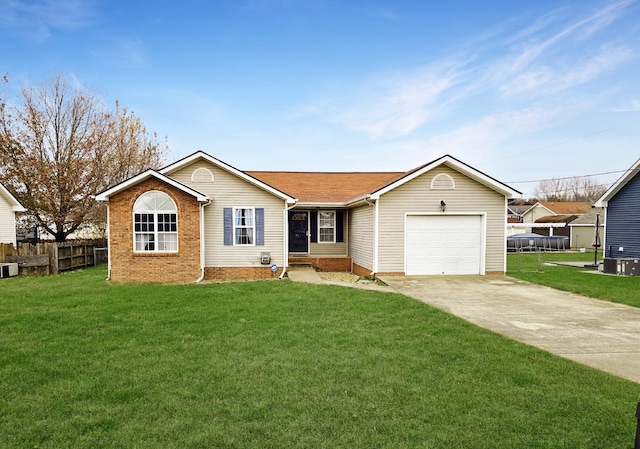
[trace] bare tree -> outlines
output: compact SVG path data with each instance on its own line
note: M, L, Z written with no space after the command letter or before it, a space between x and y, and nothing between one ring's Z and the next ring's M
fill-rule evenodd
M58 241L63 241L82 224L103 218L99 205L92 199L95 193L132 175L146 167L158 167L167 145L159 144L155 135L149 135L139 118L125 109L121 110L117 104L114 112L109 112L101 99L96 94L71 85L62 74L57 74L49 83L22 88L21 103L9 103L5 94L0 99L0 180L10 187L38 224Z
M584 176L586 177L558 178L554 178L539 182L535 188L533 194L542 201L566 201L595 202L607 190L607 186L603 184L596 178Z

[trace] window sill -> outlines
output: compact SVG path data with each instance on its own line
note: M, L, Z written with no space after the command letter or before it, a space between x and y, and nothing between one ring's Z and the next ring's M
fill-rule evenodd
M134 252L133 255L135 257L176 257L180 256L178 251L167 252L163 252L157 251L159 252Z

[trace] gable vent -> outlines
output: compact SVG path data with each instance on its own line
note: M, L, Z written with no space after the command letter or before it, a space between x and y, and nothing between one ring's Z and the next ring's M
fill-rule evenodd
M214 181L214 177L210 170L206 168L201 167L193 171L191 178L191 182L201 183L212 182Z
M452 177L447 174L442 173L437 175L432 179L430 188L434 190L451 190L455 189L455 183Z

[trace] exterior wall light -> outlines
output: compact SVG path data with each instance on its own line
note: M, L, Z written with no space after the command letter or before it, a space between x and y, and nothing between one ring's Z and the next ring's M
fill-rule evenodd
M442 210L443 214L445 212L446 208L446 204L444 200L441 200L440 202L440 206Z

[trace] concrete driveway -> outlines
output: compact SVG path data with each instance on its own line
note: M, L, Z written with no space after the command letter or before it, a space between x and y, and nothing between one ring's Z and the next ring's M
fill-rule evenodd
M399 293L412 297L478 325L513 339L563 357L630 380L640 383L640 308L636 308L593 299L540 286L504 276L381 276L380 279Z

